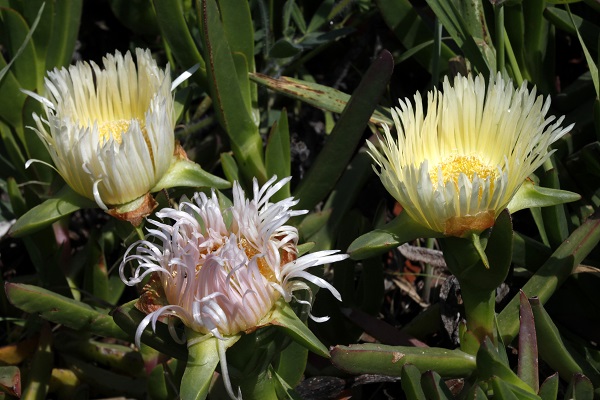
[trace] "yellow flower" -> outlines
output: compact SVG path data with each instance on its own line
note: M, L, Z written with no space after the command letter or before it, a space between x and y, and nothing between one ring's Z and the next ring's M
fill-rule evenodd
M104 69L94 63L80 62L75 66L49 71L45 81L46 97L28 93L44 104L47 120L33 114L37 127L36 131L46 146L59 173L71 188L81 195L94 200L102 209L107 210L107 205L117 206L129 203L146 195L167 171L171 163L175 145L173 132L175 120L169 66L164 71L158 67L149 50L136 49L137 68L130 53L107 55L103 60Z
M380 151L369 141L370 154L381 169L376 171L385 187L402 206L411 218L432 230L451 236L462 237L491 227L499 214L507 205L528 176L552 154L547 147L572 129L573 124L565 128L560 126L564 118L546 117L551 101L535 94L536 90L529 91L525 83L516 91L511 80L504 80L499 73L487 86L483 77L456 77L452 87L446 77L443 83L443 93L434 90L427 95L427 113L423 109L421 96L416 93L414 106L407 100L400 100L400 108L391 110L398 136L397 141L393 138L388 127L384 126L385 140L380 142Z

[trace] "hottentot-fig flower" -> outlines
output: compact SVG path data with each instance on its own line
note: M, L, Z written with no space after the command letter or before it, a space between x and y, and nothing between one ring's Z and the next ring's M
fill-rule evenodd
M254 330L269 323L266 319L280 298L290 303L296 290L309 290L306 281L328 290L340 301L339 292L325 280L306 271L310 267L331 263L345 259L347 255L332 251L321 251L299 257L297 248L298 234L297 229L285 224L290 218L307 212L290 210L298 202L291 197L271 204L270 198L291 179L287 178L275 183L275 176L260 188L255 178L253 186L253 199L248 199L238 183L233 184L233 205L222 211L216 192L209 196L197 192L191 201L182 201L177 208L164 208L155 214L164 221L148 220L153 226L145 239L133 244L127 251L120 268L121 278L130 286L143 281L148 275L152 277L138 303L138 308L149 313L137 329L136 338L138 342L144 329L150 322L154 326L159 318L169 316L178 318L193 331L222 339ZM134 267L132 276L125 277L131 263ZM173 320L169 317L169 325L172 327Z
M384 126L385 138L379 141L379 148L368 142L371 154L379 169L375 168L383 184L413 220L432 230L448 236L464 237L484 230L492 226L497 216L504 210L523 183L552 153L549 146L572 129L573 125L561 127L564 117L547 116L551 100L536 95L536 88L530 91L525 83L516 90L511 80L506 80L500 74L491 78L487 86L483 76L456 76L452 86L446 76L441 92L435 89L427 94L427 110L424 111L420 93L414 96L414 107L408 99L400 100L400 107L391 109L397 135L395 140L388 126Z
M80 62L70 67L49 71L45 80L45 97L28 92L44 105L46 117L33 115L36 125L35 130L47 148L58 172L74 191L96 202L102 209L107 210L109 206L120 206L144 198L169 169L175 148L174 131L175 118L169 67L164 70L158 67L149 50L136 49L136 63L129 52L123 55L117 51L114 55L109 54L103 58L103 68L92 62Z

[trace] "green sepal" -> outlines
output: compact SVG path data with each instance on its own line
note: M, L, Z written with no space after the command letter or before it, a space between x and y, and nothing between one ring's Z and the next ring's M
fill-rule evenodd
M426 399L425 395L421 386L421 373L417 367L411 364L405 364L402 369L401 374L401 384L402 390L406 396L408 400L424 400Z
M225 350L229 348L239 340L240 336L237 335L220 339L213 336L198 343L193 344L188 347L189 353L186 368L182 378L180 390L180 398L187 400L195 400L206 399L210 385L213 378L213 374L220 360L219 353L219 346L224 346ZM186 333L188 344L192 340L199 337L204 336L204 334L198 333L190 329L186 329Z
M14 237L20 237L40 230L44 228L65 216L67 216L76 211L83 208L92 208L97 207L96 203L91 200L84 197L72 190L69 186L65 185L55 196L34 207L19 218L10 230L10 234Z
M492 342L489 338L485 338L477 354L477 370L480 377L484 379L489 379L493 377L498 377L503 381L519 388L528 393L535 395L535 393L531 387L520 379L503 360Z
M265 325L269 324L283 328L292 339L316 354L326 358L330 357L327 349L300 318L296 315L290 305L283 299L279 299L276 304L272 313L268 316L268 321Z
M209 187L219 189L226 189L232 186L228 181L204 171L198 164L186 158L175 156L172 161L168 171L149 192L157 192L164 189L178 187Z
M101 336L110 337L126 340L127 336L114 322L106 310L93 308L89 305L36 286L16 283L5 283L5 290L8 300L16 307L28 313L39 314L43 318L52 322L58 323L79 331L90 332Z
M156 332L151 331L150 325L145 329L141 336L141 342L161 352L170 356L181 360L185 360L187 356L187 352L185 345L175 342L169 333L167 325L159 321L156 325ZM126 336L129 340L133 341L136 330L143 319L146 315L134 307L137 299L129 302L115 309L112 314L114 321L128 336Z
M472 233L471 236L471 241L485 268L488 269L490 268L489 261L485 252L485 246L481 242L480 234L478 233Z
M582 197L576 193L568 191L544 187L535 185L532 181L526 180L511 200L507 207L511 213L527 208L552 206L579 200Z
M410 217L406 212L401 212L396 218L381 228L369 232L359 237L352 242L347 251L352 259L359 260L376 256L384 253L388 250L396 247L402 244L422 237L435 238L443 237L442 232L436 232L423 226Z

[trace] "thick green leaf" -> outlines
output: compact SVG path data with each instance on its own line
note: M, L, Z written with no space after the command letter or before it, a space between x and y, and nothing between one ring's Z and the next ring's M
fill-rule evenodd
M520 266L528 269L529 271L534 272L551 256L552 250L547 246L533 239L518 232L515 232L513 236L513 243L512 262Z
M597 212L591 216L564 241L529 281L521 288L528 297L537 296L542 304L546 302L554 292L591 251L595 248L600 240L600 213ZM509 344L518 333L519 323L519 297L515 296L498 316L498 326L504 343Z
M468 391L465 399L468 400L487 400L488 398L485 392L481 387L480 385L473 385L469 391Z
M58 192L56 196L33 208L20 217L10 230L10 234L15 237L20 237L38 231L63 217L68 215L82 208L93 208L97 205L92 201L79 195L67 186L65 186Z
M411 364L405 364L402 369L401 374L401 383L402 389L408 400L424 400L426 399L425 395L421 386L421 373L417 367Z
M9 125L3 123L0 118L0 138L5 148L11 163L10 167L15 172L9 171L7 167L3 172L3 176L10 176L14 173L13 177L18 178L19 176L23 180L27 180L27 175L24 167L26 160L21 149L17 143L13 131ZM2 84L0 84L0 92L2 92ZM1 95L0 97L0 103L2 102ZM7 165L9 162L7 159L6 161ZM2 59L0 55L0 61ZM0 115L1 117L1 110Z
M127 336L114 322L107 310L94 308L86 304L60 295L42 288L31 285L12 283L5 283L5 289L7 297L14 306L28 313L38 313L43 318L56 323L62 324L76 330L88 332L107 337L111 337L126 340Z
M15 59L11 70L22 88L29 90L35 90L38 82L37 62L36 55L35 46L31 38L30 29L26 21L16 10L3 8L5 9L0 9L0 17L2 21L2 27L4 35L7 39L5 43L9 54L16 54L22 49L19 57Z
M291 342L284 350L280 352L274 364L277 375L289 385L294 388L303 378L306 368L306 363L308 355L308 349L297 342Z
M464 2L460 3L462 9L458 9L455 2L444 1L440 0L427 0L427 2L444 27L461 49L466 57L480 73L486 76L496 68L496 63L494 51L484 21L477 20L483 13L481 2Z
M20 398L26 400L43 400L47 398L52 372L54 356L52 352L52 331L49 324L45 324L41 330L37 348L32 360L24 387L24 390Z
M145 398L147 390L146 380L143 378L133 378L119 374L83 361L75 357L66 355L62 355L62 357L70 369L74 372L81 381L85 382L93 388L108 396L123 396L137 398Z
M573 376L570 382L569 386L565 395L565 400L585 400L594 398L594 388L590 380L586 376L576 372Z
M218 0L219 9L222 18L224 31L231 51L234 56L238 79L240 87L246 107L253 115L256 121L258 121L258 110L253 110L254 105L257 103L257 90L256 85L249 80L248 73L255 71L254 53L254 31L249 3L236 0Z
M137 34L152 36L156 36L160 34L156 15L151 0L130 0L125 2L118 0L109 0L110 7L113 13L122 24Z
M484 379L489 379L495 376L505 382L516 386L529 393L533 394L537 393L537 390L535 391L526 383L520 379L502 359L494 345L490 339L486 338L482 344L477 354L477 366L478 376Z
M153 0L159 26L164 37L178 63L185 69L189 68L197 64L199 65L199 70L191 76L205 89L208 89L206 65L187 26L184 16L184 2L168 0Z
M169 169L156 185L149 192L156 192L165 189L177 187L207 187L219 189L225 189L232 186L229 182L217 176L210 174L202 169L199 164L182 157L174 157Z
M354 204L364 186L373 173L372 164L372 159L367 152L366 147L361 147L356 155L347 167L331 194L323 206L323 210L332 210L331 215L325 226L321 227L318 232L310 236L310 240L314 241L319 249L329 249L333 248L340 226L347 217L349 211ZM356 239L355 235L352 239Z
M360 374L364 373L394 376L401 376L403 365L412 364L422 372L429 370L435 370L445 377L466 377L476 370L475 357L458 350L451 350L433 347L425 348L394 346L367 343L347 346L337 345L331 351L331 357L334 365L352 374Z
M393 60L391 54L384 49L368 69L337 122L325 145L296 189L294 195L299 200L298 209L311 209L331 191L347 166L350 160L362 138L366 125L387 85L393 70Z
M46 66L46 70L69 65L72 59L77 38L79 31L83 2L83 0L59 0L54 2L54 8L52 32L47 51Z
M557 371L563 379L569 380L574 373L582 373L582 369L573 358L565 346L558 330L545 310L539 299L531 297L530 301L535 319L535 322L539 352L540 356L552 369Z
M538 394L542 400L554 400L558 398L559 382L559 377L558 373L554 373L554 374L550 376L544 381L540 387Z
M568 191L535 185L532 181L526 180L511 200L507 207L511 213L513 213L523 209L535 207L547 207L575 201L579 200L581 197L579 194Z
M421 15L415 7L407 0L399 0L393 1L381 0L377 0L376 3L381 15L385 22L397 38L407 50L400 57L405 58L409 52L419 63L430 72L432 66L431 62L435 49L433 46L432 31L428 23L422 19ZM441 55L440 59L441 63L440 71L446 71L448 67L448 60L456 56L456 55L446 44L442 43L440 49Z
M380 255L389 250L402 244L422 237L435 238L443 237L442 233L433 231L419 224L415 221L405 212L401 212L396 218L381 228L372 231L357 238L348 248L347 252L354 260L359 260Z
M288 77L273 78L259 73L251 73L250 78L254 81L275 91L287 96L304 102L318 108L340 114L344 109L350 99L350 95L326 86L311 82ZM377 106L370 118L370 123L393 125L390 110L381 106Z
M167 325L159 321L156 325L156 330L154 333L148 326L143 333L141 337L141 342L163 353L181 360L186 360L187 356L187 350L185 346L174 341L169 332ZM145 316L142 312L136 309L134 305L137 300L133 300L115 309L112 314L115 323L126 333L129 340L133 341L135 333L139 325Z
M536 395L525 391L523 389L511 383L507 382L501 377L494 376L490 379L494 393L494 399L505 400L529 400L527 399L536 400L540 398Z
M225 176L230 183L232 183L235 181L239 181L239 169L235 160L229 153L221 153L220 158L221 163L223 170Z
M287 115L285 108L281 113L278 121L273 124L268 140L265 152L265 157L267 173L269 177L276 175L280 179L291 175L290 152L290 139ZM290 184L289 182L272 197L274 201L282 200L291 196Z
M149 375L148 384L148 391L152 400L170 400L178 397L181 377L186 364L174 358L173 358L156 366Z
M181 382L180 395L181 399L190 400L198 400L206 398L210 384L213 378L213 374L220 360L219 355L219 347L226 349L230 347L238 341L240 336L229 337L223 340L216 338L214 336L189 346L189 355L185 371ZM186 333L189 341L204 335L202 335L187 329Z
M263 184L266 180L266 172L262 152L262 141L252 115L245 102L237 79L232 79L237 73L232 52L227 40L222 20L215 0L199 0L198 7L201 24L204 59L208 62L207 67L208 87L215 109L218 120L230 139L232 149L244 176L249 181L255 177Z
M421 379L421 383L422 387L427 399L434 400L449 400L453 399L453 396L446 384L442 378L437 372L431 370L424 373Z
M329 358L329 353L327 349L312 332L307 326L294 312L290 305L281 298L276 304L272 313L268 318L267 316L268 324L277 326L285 330L288 335L295 341L308 349L314 353L323 357Z
M521 380L526 383L537 393L539 389L539 380L538 357L537 338L533 313L527 296L521 290L520 295L520 318L519 341L518 366L518 375Z
M0 97L0 118L7 122L17 133L20 141L24 142L24 136L22 124L22 117L21 110L26 98L26 95L20 91L20 84L11 70L5 70L7 63L2 53L0 53L0 71L7 71L0 82L0 93L3 93ZM3 132L4 135L10 132Z

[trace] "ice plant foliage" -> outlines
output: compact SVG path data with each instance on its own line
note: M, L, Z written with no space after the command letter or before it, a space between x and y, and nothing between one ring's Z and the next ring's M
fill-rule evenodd
M251 331L269 322L265 320L279 298L291 301L296 290L309 290L305 280L330 291L340 301L339 292L326 281L307 272L307 268L343 260L347 255L335 254L339 251L321 251L298 257L297 252L298 233L296 228L285 224L289 218L307 212L290 210L298 202L291 197L272 204L269 199L291 179L287 178L275 183L275 176L262 187L254 180L252 200L248 199L237 182L233 186L233 205L224 211L220 207L216 192L209 196L199 192L189 201L182 201L177 209L165 208L155 214L166 222L148 220L155 228L149 229L146 239L133 244L128 250L120 267L121 278L129 285L135 285L151 274L158 279L165 298L164 305L147 315L138 328L136 335L138 343L144 329L151 323L154 327L159 317L176 316L188 327L197 332L221 338ZM125 277L128 263L133 263L135 268L131 277Z
M80 62L73 66L50 71L45 79L46 98L29 92L44 105L46 119L35 114L36 131L46 146L57 170L71 188L80 194L96 201L97 205L106 210L108 205L123 205L146 195L167 171L172 159L175 145L173 132L175 119L169 67L163 70L158 67L149 50L136 49L137 67L129 51L124 56L118 52L103 59L103 68L94 63Z
M549 145L571 130L572 126L560 127L564 118L546 117L551 99L537 96L535 88L529 91L525 83L518 89L514 89L512 81L503 79L499 73L487 86L482 76L457 76L451 87L448 77L444 79L442 93L435 89L428 93L426 113L419 93L414 96L414 107L408 99L400 101L400 108L391 109L398 137L394 138L389 128L384 125L385 139L379 141L380 149L368 142L371 154L380 170L376 170L384 186L403 207L410 217L428 228L449 236L464 236L482 231L493 225L496 218L507 205L529 175L550 156Z

